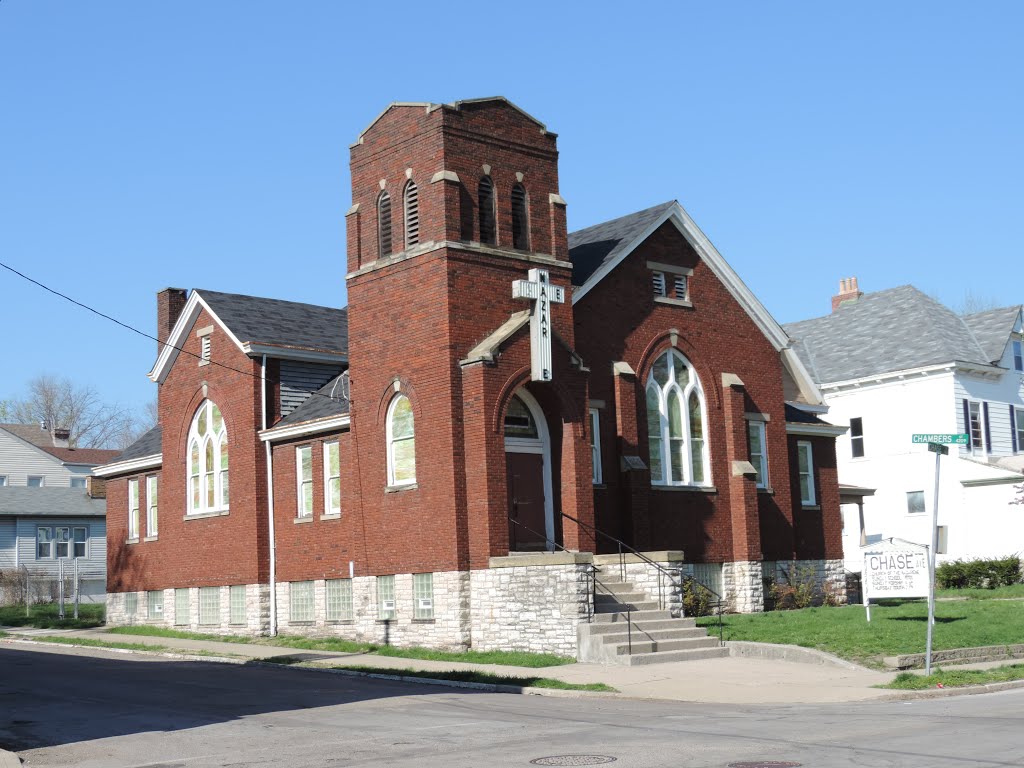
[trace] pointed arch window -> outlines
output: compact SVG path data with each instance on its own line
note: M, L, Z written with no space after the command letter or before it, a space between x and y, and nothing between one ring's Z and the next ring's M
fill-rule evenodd
M418 187L411 179L406 185L404 193L404 214L405 236L405 248L408 249L419 243Z
M697 375L688 360L675 350L668 350L655 361L646 384L646 409L651 481L653 485L707 485L709 460L704 426L705 420L704 396Z
M193 419L188 436L188 514L195 514L228 510L229 488L228 436L222 413L217 405L207 399L198 409Z
M518 183L513 186L511 194L512 214L512 242L513 248L521 250L529 250L529 229L527 195L524 187Z
M387 417L387 448L388 486L410 485L416 483L414 418L410 400L407 396L400 394L391 401Z
M391 203L390 196L386 191L382 191L377 201L378 234L379 257L383 258L392 254L392 232Z
M478 187L479 233L480 243L491 245L496 244L496 223L494 189L492 180L487 175L480 179Z

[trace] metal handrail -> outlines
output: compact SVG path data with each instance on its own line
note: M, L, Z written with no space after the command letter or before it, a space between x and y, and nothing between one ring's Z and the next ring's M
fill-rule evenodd
M570 520L617 544L619 553L621 579L625 582L625 562L624 549L669 578L670 582L682 592L684 580L680 568L678 583L673 578L672 570L661 565L621 540L591 525L560 511L560 516ZM724 644L724 631L722 617L724 600L721 595L693 576L688 576L689 580L695 583L716 599L708 602L715 604L718 620L720 644ZM659 594L659 607L665 609L662 588L662 579L658 579ZM681 617L685 617L685 605L681 609Z

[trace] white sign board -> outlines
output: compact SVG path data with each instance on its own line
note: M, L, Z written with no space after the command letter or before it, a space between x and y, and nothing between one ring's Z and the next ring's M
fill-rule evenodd
M862 573L862 586L865 600L873 599L907 597L927 597L929 593L929 581L928 558L924 550L894 549L877 549L864 552L864 565Z
M551 303L564 303L564 288L550 284L548 271L534 268L529 270L527 280L517 280L513 282L513 298L531 300L533 304L530 322L531 332L531 379L535 381L552 381L551 334Z

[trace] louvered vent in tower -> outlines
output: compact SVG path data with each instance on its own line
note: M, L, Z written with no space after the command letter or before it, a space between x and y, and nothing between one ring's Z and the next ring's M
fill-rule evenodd
M391 204L389 195L386 191L381 193L378 199L378 233L379 257L385 257L390 255L392 251L392 235Z
M687 300L688 280L687 275L674 275L674 297L678 300Z
M512 189L511 195L512 213L512 244L514 249L529 250L527 198L525 188L517 183Z
M410 180L406 186L404 203L405 213L405 247L407 249L419 243L418 189L415 183Z
M480 179L478 190L479 224L479 237L482 244L495 245L496 237L493 183L489 177L485 176Z
M656 270L652 275L652 283L653 293L655 297L662 297L666 296L666 286L665 273Z

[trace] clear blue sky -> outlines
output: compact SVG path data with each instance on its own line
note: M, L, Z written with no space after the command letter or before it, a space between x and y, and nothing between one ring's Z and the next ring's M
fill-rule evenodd
M910 282L955 307L968 291L1003 305L1024 302L1018 275L1024 242L1024 85L1024 3L646 3L265 2L0 0L0 260L151 333L155 327L155 292L164 286L201 287L333 305L344 305L344 213L350 204L347 145L390 100L443 101L504 94L560 134L561 184L572 230L674 198L678 199L780 322L825 314L840 277L856 275L868 292ZM46 372L66 374L125 404L140 407L156 393L144 374L153 362L155 346L0 271L0 399L17 397L32 376Z

